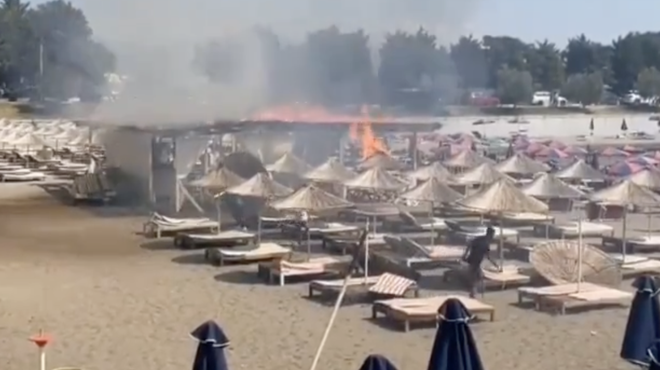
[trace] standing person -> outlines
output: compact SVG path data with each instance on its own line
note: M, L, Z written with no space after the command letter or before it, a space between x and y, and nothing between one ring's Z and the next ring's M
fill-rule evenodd
M297 223L298 225L299 231L298 236L299 234L299 246L302 246L303 242L303 240L307 240L308 238L309 228L308 224L309 220L309 215L305 210L301 210L298 215Z
M475 238L469 242L463 255L463 259L468 265L468 278L470 294L471 299L475 297L478 288L481 290L482 296L484 291L483 282L483 274L481 265L485 257L494 267L499 268L499 267L493 260L490 255L490 245L494 238L495 232L493 228L489 226L486 231L486 234Z

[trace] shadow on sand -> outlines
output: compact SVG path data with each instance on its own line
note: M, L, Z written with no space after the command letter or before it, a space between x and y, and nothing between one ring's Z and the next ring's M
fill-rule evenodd
M179 264L186 265L204 265L208 264L205 257L204 253L195 253L193 254L188 254L182 255L172 258L172 262Z
M258 277L255 272L239 271L229 271L218 274L213 277L217 281L234 284L249 285L253 285L260 284L265 285L264 281Z
M154 251L163 250L173 250L177 249L174 244L171 238L162 238L158 239L154 239L145 241L140 244L140 248L146 250Z

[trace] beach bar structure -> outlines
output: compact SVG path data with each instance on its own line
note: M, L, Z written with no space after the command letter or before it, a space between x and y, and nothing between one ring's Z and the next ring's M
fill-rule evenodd
M86 123L93 126L114 127L103 136L108 166L116 169L131 180L131 196L139 197L141 202L152 205L159 209L175 212L180 211L184 203L189 200L198 208L182 182L212 140L228 133L249 132L257 132L262 134L270 132L283 132L292 133L297 146L311 145L311 148L302 148L307 152L327 158L334 154L353 121L321 122L304 122L249 120L234 121L228 120L219 120L208 123L134 124L119 124ZM380 134L391 132L411 133L410 148L411 156L415 159L417 151L417 133L434 131L443 126L437 122L405 120L385 121L371 121L374 132Z

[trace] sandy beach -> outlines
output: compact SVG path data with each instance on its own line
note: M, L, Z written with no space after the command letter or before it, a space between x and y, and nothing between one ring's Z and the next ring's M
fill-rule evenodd
M224 328L232 343L228 356L231 369L308 369L332 308L305 298L306 283L269 287L256 279L256 266L215 267L201 263L201 252L186 252L170 249L168 241L147 243L138 233L144 218L125 211L93 209L63 205L35 185L0 185L0 231L3 235L0 257L0 368L8 370L38 369L37 351L27 338L42 329L54 337L48 353L48 367L73 366L91 370L114 369L146 369L177 370L190 368L196 344L187 335L197 324L213 318ZM618 356L628 308L611 308L558 316L517 307L515 289L503 292L487 293L485 301L497 308L496 322L479 322L472 325L485 366L490 370L521 369L630 369ZM357 369L366 355L373 353L385 354L401 369L425 369L435 332L432 327L417 329L407 333L370 321L370 306L362 304L342 307L318 369ZM422 279L423 295L446 293L439 278L431 271ZM630 281L623 281L624 289L630 289Z

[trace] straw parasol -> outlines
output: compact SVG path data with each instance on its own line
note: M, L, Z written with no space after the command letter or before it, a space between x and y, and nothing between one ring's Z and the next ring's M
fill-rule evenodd
M525 194L515 186L512 182L505 179L501 179L496 182L471 195L456 202L459 207L483 213L494 213L498 215L501 221L503 213L533 213L544 214L549 211L548 205L532 197ZM503 246L504 238L500 234L499 243L499 253L500 261L504 261L503 250ZM500 222L500 233L503 232L502 222ZM499 267L503 270L503 265Z
M500 172L492 165L488 163L482 163L482 164L462 174L456 178L456 182L464 185L491 184L501 179L505 179L509 181L514 181L511 177Z
M499 172L511 175L530 176L540 172L545 172L549 170L549 167L543 163L537 161L521 153L516 153L516 154L495 166L495 167Z
M575 199L585 197L585 194L574 187L565 183L552 174L542 173L521 190L524 194L538 198L547 199L555 198L568 199Z
M270 205L277 210L303 210L311 212L318 212L346 208L353 206L353 203L327 192L312 185L308 185L298 190L287 197L277 201Z
M436 204L453 202L463 197L462 195L450 187L435 178L431 178L431 179L409 191L401 195L400 198L434 203Z
M627 179L636 184L640 186L654 190L660 190L660 171L647 168L634 174L630 175Z
M399 198L427 202L430 204L430 214L432 217L435 204L455 202L463 196L459 193L435 178L431 178L431 179L411 190L401 195ZM434 232L433 227L434 223L432 221L431 226L432 238L431 242L433 245Z
M264 198L271 198L285 196L291 194L292 190L283 185L278 183L264 173L259 173L241 184L234 186L226 190L226 193L242 196L246 196Z
M305 174L304 177L310 180L321 182L340 183L354 178L358 175L352 171L348 169L340 163L338 159L334 158L330 158L324 163Z
M409 173L408 174L409 177L418 181L426 181L433 178L442 181L451 183L456 181L451 173L437 161L427 166L423 167Z
M622 277L620 267L616 260L594 246L582 244L582 251L580 251L581 242L564 240L553 240L535 245L530 254L530 262L539 274L554 285L577 283L581 281L602 285L617 286L621 281Z
M362 161L358 167L362 170L366 170L374 168L380 168L386 170L401 170L405 168L404 164L400 162L394 158L384 153L379 152Z
M395 177L383 169L376 167L365 172L353 179L349 180L344 183L346 187L363 189L384 190L399 190L407 186L403 181Z
M202 188L214 190L221 190L236 186L246 181L245 180L228 169L224 167L218 169L210 172L198 179L190 182L190 185Z
M625 259L626 249L627 214L629 205L644 207L660 206L660 196L649 189L636 184L630 180L625 180L620 183L599 191L591 195L590 199L595 202L606 204L617 205L623 207L622 232L622 254Z
M477 166L481 164L486 163L493 165L496 163L492 160L482 156L471 150L465 150L453 156L447 160L443 163L446 167L467 168L471 168Z
M301 175L309 171L311 168L308 164L301 159L289 152L287 152L275 162L267 166L266 167L267 171L277 173L299 175Z
M605 179L605 175L601 172L595 169L589 165L583 160L579 159L567 167L561 170L554 174L558 178L564 180L584 180L599 181Z

